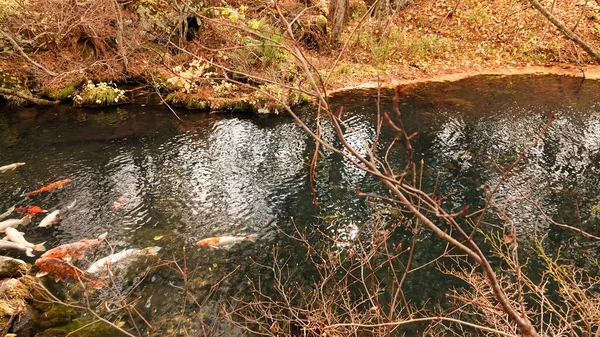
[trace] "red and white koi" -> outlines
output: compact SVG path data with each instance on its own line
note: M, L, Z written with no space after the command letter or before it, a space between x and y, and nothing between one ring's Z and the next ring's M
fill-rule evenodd
M252 235L244 236L230 236L212 237L203 239L197 242L197 246L210 247L217 247L230 246L240 242L247 241L254 241L257 236L256 233Z
M136 248L124 250L124 251L105 257L93 263L86 271L91 274L102 272L107 270L111 267L128 258L138 256L156 256L161 247L146 247L148 248L140 249Z
M10 170L15 170L17 167L25 165L25 163L24 163L18 162L20 163L15 163L3 166L0 167L0 173L3 173Z

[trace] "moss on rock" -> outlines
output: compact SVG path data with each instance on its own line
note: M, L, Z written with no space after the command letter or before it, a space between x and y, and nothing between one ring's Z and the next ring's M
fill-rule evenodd
M76 310L72 308L62 305L51 305L50 309L42 313L38 317L39 327L42 329L46 329L57 326L61 325L66 324L72 321L76 315Z
M210 103L204 98L197 95L191 94L187 94L179 91L170 94L165 98L166 102L175 106L179 107L183 107L191 110L210 111Z
M78 318L65 325L48 329L36 334L35 337L63 337L68 335L74 337L105 337L109 336L114 337L127 336L110 325L101 322L90 324L93 321L82 318ZM73 333L76 329L82 329L80 330Z
M63 101L70 99L74 97L76 93L78 84L77 82L69 82L63 87L57 90L49 90L44 93L44 96L52 100L56 100Z
M268 85L266 86L261 86L260 90L248 93L239 92L232 94L210 96L205 93L188 93L181 91L171 93L165 98L166 102L175 106L200 111L235 111L262 114L277 114L285 110L284 105L277 100L292 107L298 106L308 101L309 97L305 94L294 90L284 89L274 86ZM276 101L272 97L278 98Z
M7 279L0 284L0 326L7 326L11 319L11 317L17 317L21 315L26 308L26 301L29 297L29 289L27 286L17 279Z
M30 270L30 266L23 261L19 259L12 258L10 257L0 256L0 279L6 278L19 277L26 274Z

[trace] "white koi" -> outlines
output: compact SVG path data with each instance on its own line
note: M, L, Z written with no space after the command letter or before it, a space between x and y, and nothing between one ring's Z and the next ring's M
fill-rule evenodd
M13 206L10 208L5 212L1 214L0 215L0 220L2 220L10 215L15 209L15 207Z
M0 222L0 232L5 232L6 228L13 227L11 228L16 228L20 225L26 225L30 223L31 221L31 217L27 215L20 219L10 219Z
M0 240L0 249L16 249L20 250L25 251L27 256L33 257L34 256L33 251L33 249L11 241L5 240Z
M14 170L18 167L26 164L24 163L22 163L18 162L20 163L15 163L3 166L0 167L0 173L3 173L10 170Z
M59 210L55 210L48 215L42 220L38 226L39 227L49 227L54 224L60 222L61 220L59 216L60 212Z
M87 270L88 273L96 273L101 272L106 270L110 267L120 262L125 259L136 256L148 255L149 256L156 256L161 247L146 247L148 248L140 249L136 248L124 250L124 251L105 257L93 263Z
M32 249L36 251L44 251L47 249L43 246L45 242L40 244L34 244L30 243L24 238L23 233L19 232L18 230L11 227L6 228L6 236L9 240L13 242L24 246Z

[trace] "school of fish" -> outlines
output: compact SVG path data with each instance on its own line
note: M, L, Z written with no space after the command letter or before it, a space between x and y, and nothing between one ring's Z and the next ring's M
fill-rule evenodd
M31 243L25 239L24 233L18 230L19 226L27 226L37 214L49 212L38 206L28 205L21 207L12 207L0 214L0 232L5 234L0 243L0 250L7 249L14 249L24 251L27 256L34 257L34 252L45 252L34 262L39 270L36 276L41 277L47 275L54 277L56 281L63 279L71 279L89 284L93 288L99 289L105 287L107 277L96 276L100 274L112 274L112 269L127 259L143 256L156 256L162 247L131 248L101 258L92 263L84 270L75 265L73 259L80 260L84 259L86 255L91 254L100 247L102 243L106 242L108 233L103 233L95 239L81 239L80 241L64 244L46 251L45 242L37 244ZM254 241L257 236L253 234L244 236L225 236L205 238L197 242L197 247L226 248L244 241ZM37 227L42 228L49 228L61 221L63 215L60 209L55 209L44 217L39 223ZM64 179L41 187L24 195L26 198L61 188L72 181L71 179ZM128 195L125 194L118 198L111 207L115 211L119 211L128 201ZM0 167L0 173L15 170L26 163L15 163ZM7 218L15 211L25 214L22 218ZM75 207L75 201L63 210L68 210Z

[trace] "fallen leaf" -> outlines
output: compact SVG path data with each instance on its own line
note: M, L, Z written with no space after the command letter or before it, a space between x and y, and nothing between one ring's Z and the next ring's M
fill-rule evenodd
M124 326L125 324L125 322L124 321L120 321L115 324L115 325L120 328Z
M156 241L160 240L165 236L161 235L159 236L154 236L153 240L154 239Z

